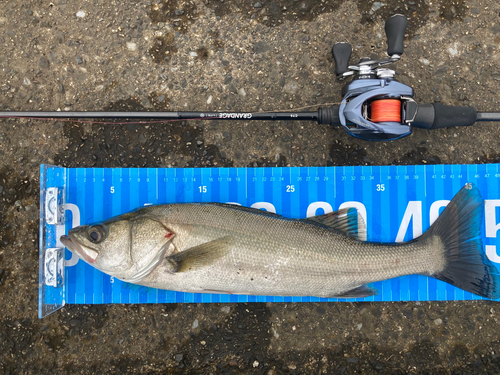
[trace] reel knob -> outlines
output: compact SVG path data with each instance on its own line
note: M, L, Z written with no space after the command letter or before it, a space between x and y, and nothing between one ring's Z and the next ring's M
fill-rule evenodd
M385 30L387 38L388 47L387 52L389 56L397 55L399 56L403 54L404 47L403 44L404 36L407 25L407 19L404 15L396 14L388 19L385 24Z
M350 44L344 42L342 43L337 43L333 46L332 50L332 54L335 62L335 75L340 76L349 70L349 60L352 52L352 48Z

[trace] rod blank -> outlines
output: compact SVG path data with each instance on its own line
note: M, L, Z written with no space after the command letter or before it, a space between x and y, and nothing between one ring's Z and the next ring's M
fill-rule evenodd
M500 121L500 112L478 112L476 121Z
M168 120L189 119L208 120L212 119L221 120L294 120L305 121L303 120L313 121L318 119L318 112L259 112L249 113L227 112L147 112L97 112L75 111L62 111L38 112L32 111L28 112L14 111L0 112L0 118L62 118L60 119L69 118L86 119L93 118L150 119L164 119Z

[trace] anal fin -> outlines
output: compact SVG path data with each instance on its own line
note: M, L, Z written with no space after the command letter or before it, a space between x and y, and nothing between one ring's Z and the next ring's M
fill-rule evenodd
M375 295L378 293L375 289L365 286L367 285L363 285L361 286L353 289L340 294L329 296L331 298L363 298Z
M207 289L204 289L198 293L206 293L223 294L234 294L234 292L225 290Z

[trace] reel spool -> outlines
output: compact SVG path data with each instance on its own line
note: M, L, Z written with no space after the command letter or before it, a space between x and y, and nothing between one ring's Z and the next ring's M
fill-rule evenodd
M390 122L394 122L401 123L401 101L398 99L380 99L372 101L369 107L369 120L375 123Z

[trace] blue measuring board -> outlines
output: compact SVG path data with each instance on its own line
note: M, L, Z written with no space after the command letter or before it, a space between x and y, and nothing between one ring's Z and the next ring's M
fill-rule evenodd
M418 236L426 230L456 193L467 183L476 183L485 201L485 222L483 226L483 240L488 258L500 267L500 258L497 254L497 231L500 227L500 164L476 165L363 166L359 167L299 167L265 168L73 168L65 169L66 209L66 232L74 226L98 222L148 204L200 202L229 202L272 211L289 218L303 218L320 214L347 206L354 207L365 217L367 228L367 239L371 241L406 241ZM65 301L70 304L202 302L290 302L337 301L346 299L307 297L289 297L185 293L141 287L122 282L91 267L66 250L65 287ZM473 300L482 298L435 279L418 275L411 275L371 284L378 292L376 296L354 299L358 301L416 301L439 300Z

